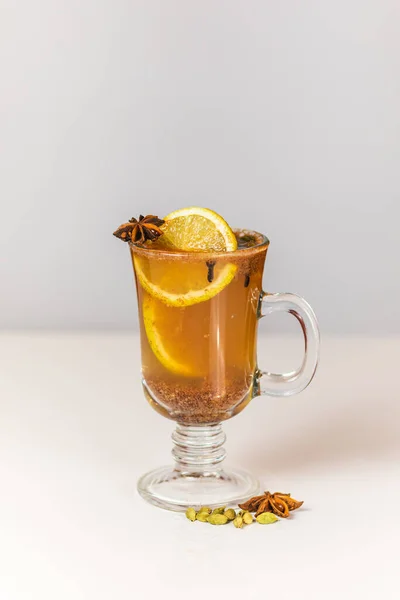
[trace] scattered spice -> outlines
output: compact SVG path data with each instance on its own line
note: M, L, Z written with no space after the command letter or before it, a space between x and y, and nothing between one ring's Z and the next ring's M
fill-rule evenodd
M217 507L212 510L208 507L204 506L196 513L195 509L191 507L187 509L186 516L189 520L194 521L207 522L214 525L222 525L232 521L235 528L241 528L254 522L252 512L256 512L255 519L259 524L271 524L278 521L278 517L286 518L289 514L289 511L295 510L300 507L304 502L293 499L290 494L286 494L279 492L272 494L265 492L264 494L250 498L248 501L238 505L242 509L237 513L233 508Z
M230 508L226 510L225 509L224 514L228 519L230 521L234 520L236 517L236 512L234 509Z
M206 522L208 521L209 513L205 511L201 511L197 513L196 517L198 521L202 522Z
M242 518L244 523L247 524L251 524L253 521L253 517L250 512L245 512Z
M246 289L249 285L250 281L250 275L247 273L245 276L244 286Z
M209 514L212 512L212 509L206 506L202 506L204 507L201 507L199 512Z
M226 506L222 506L222 507L215 508L212 512L212 514L224 514L225 510L226 510Z
M228 518L223 514L217 513L212 513L212 514L208 516L207 520L210 524L215 525L222 525L227 523L228 522Z
M243 520L242 516L238 515L237 516L233 521L234 526L237 528L242 528L243 526Z
M262 513L256 517L257 522L261 524L270 524L275 522L279 520L278 519L273 513L269 512L265 512L263 513Z
M189 507L185 513L187 518L192 522L196 520L196 512L193 507Z
M138 220L132 217L128 222L121 225L113 234L113 235L126 242L130 241L137 244L143 244L146 240L154 241L165 232L159 228L166 222L154 215L148 215L146 216L140 215Z
M292 498L289 494L285 494L278 492L270 495L270 492L266 492L262 495L253 497L245 503L239 504L239 507L250 512L256 512L256 517L263 513L268 512L273 513L283 518L289 517L289 511L295 510L300 507L303 503L302 501L298 501Z

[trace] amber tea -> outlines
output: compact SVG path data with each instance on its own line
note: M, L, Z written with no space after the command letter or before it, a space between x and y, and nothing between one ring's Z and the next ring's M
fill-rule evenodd
M131 251L136 274L143 276L136 276L141 332L142 371L145 394L151 405L164 415L183 423L195 424L215 423L233 416L243 409L252 397L256 364L256 338L257 316L262 285L262 273L268 245L264 237L253 232L236 231L238 251L215 255L198 252L183 254L131 247ZM201 290L194 304L179 306L179 298L188 290ZM207 293L212 285L217 285L219 279L223 289L208 298ZM157 292L157 288L176 295L170 300ZM148 289L149 280L153 288Z

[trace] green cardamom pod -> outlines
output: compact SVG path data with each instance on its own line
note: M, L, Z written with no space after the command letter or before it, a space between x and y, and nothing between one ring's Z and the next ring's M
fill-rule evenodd
M212 514L224 514L225 508L226 510L226 506L222 506L222 507L215 508L212 512Z
M202 506L198 512L203 513L209 514L213 511L210 510L212 509L206 506L203 506L203 508Z
M196 512L194 508L190 507L189 507L186 512L186 516L189 520L194 521L196 520Z
M278 519L275 514L274 514L270 512L266 512L262 513L256 517L257 522L261 524L270 524L275 522L279 520Z
M234 520L236 516L236 513L234 509L230 508L225 510L224 514L228 519L230 521Z
M253 521L253 516L249 513L251 512L246 511L243 515L242 518L245 524L251 524Z
M237 528L242 528L243 526L243 519L239 514L233 521L234 526Z
M209 515L207 519L207 520L210 524L217 525L222 525L227 523L228 522L228 518L223 514L218 513L214 513L210 515Z
M203 522L207 522L209 515L208 513L204 511L201 511L197 513L196 517L198 521Z

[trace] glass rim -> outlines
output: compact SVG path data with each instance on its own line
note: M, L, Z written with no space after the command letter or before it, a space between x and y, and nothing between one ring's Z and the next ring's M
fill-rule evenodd
M263 234L254 230L236 228L232 228L233 232L248 235L253 235L260 240L255 244L248 247L238 248L237 250L224 252L216 251L182 251L184 250L175 251L163 249L157 249L150 246L146 247L136 244L130 241L128 243L132 251L136 253L154 257L162 255L164 257L168 257L168 256L176 258L181 256L186 257L195 255L200 256L230 257L234 257L238 256L242 257L247 254L252 254L263 249L268 247L270 243L269 239Z

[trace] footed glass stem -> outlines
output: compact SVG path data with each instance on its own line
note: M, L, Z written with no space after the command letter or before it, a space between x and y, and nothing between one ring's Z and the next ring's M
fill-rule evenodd
M148 473L141 477L138 483L138 490L142 497L149 502L162 508L177 511L185 510L190 506L196 507L205 506L214 507L226 505L235 505L258 493L259 483L252 475L238 469L228 470L222 468L222 462L225 457L226 453L223 447L226 438L220 424L205 426L188 426L177 424L176 429L172 435L174 446L172 452L175 462L175 467L162 467Z

